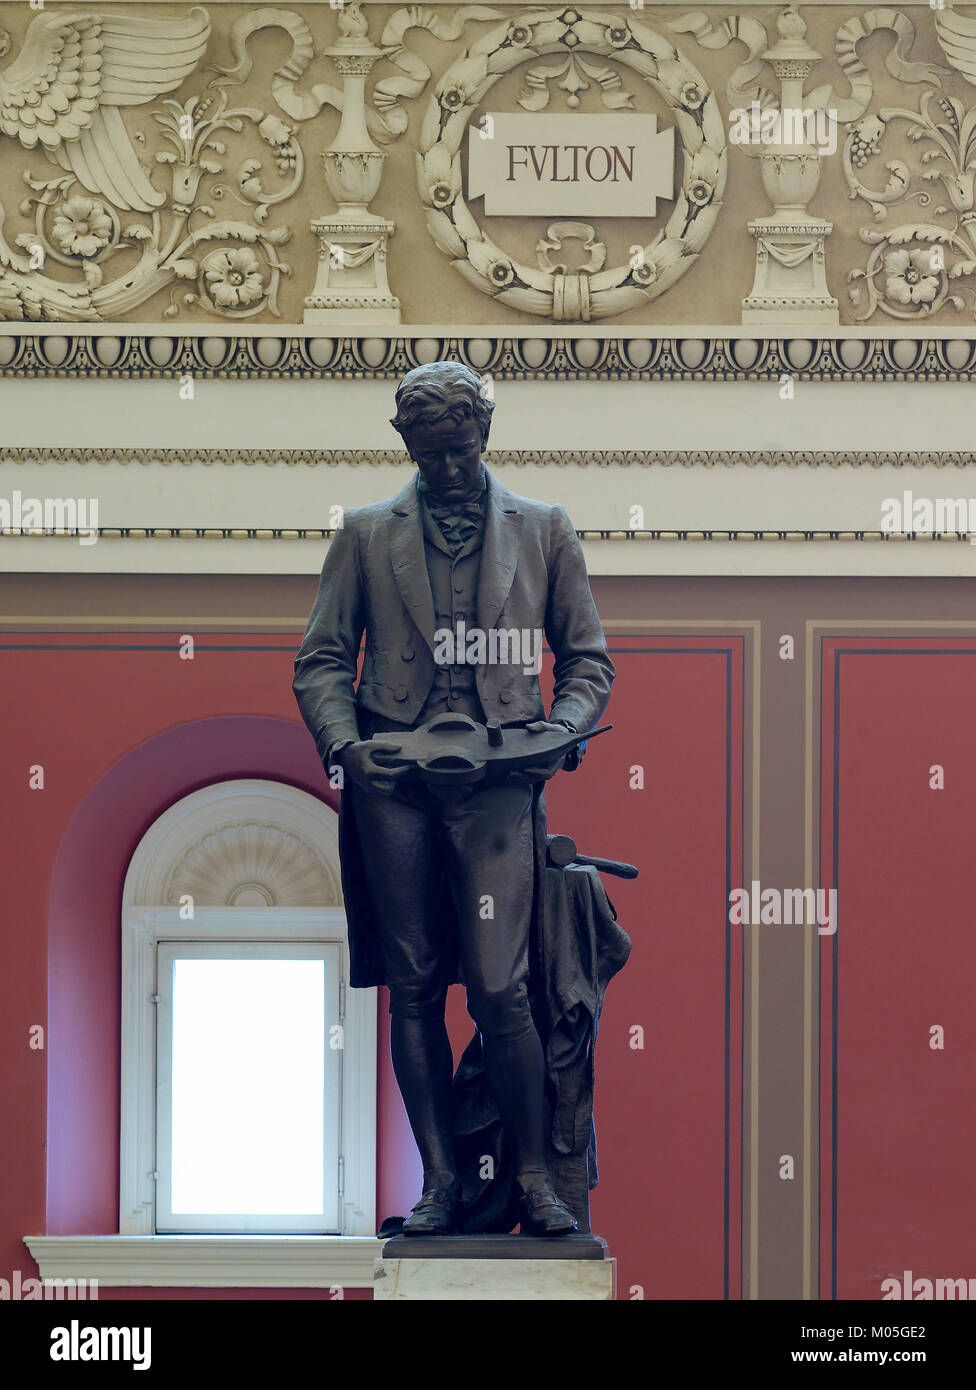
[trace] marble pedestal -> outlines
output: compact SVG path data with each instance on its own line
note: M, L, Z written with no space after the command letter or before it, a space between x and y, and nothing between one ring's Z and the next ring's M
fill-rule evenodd
M546 1301L612 1300L615 1295L615 1261L608 1257L606 1243L596 1236L579 1236L545 1239L517 1236L463 1236L417 1239L398 1237L388 1242L375 1266L374 1299L382 1301Z

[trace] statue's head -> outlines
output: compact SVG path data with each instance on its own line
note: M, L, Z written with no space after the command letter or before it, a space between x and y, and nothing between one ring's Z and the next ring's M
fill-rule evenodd
M487 444L494 403L487 397L482 379L476 372L460 363L440 361L418 367L406 374L396 392L397 415L390 422L401 436L411 458L417 465L429 490L443 501L456 501L470 491L480 471L482 452Z

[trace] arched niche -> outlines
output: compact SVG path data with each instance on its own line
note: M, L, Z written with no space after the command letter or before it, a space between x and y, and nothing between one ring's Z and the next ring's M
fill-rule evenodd
M103 772L73 813L61 841L51 877L47 938L48 962L46 1229L52 1235L118 1231L119 1207L120 1066L121 1062L120 916L129 869L139 845L174 807L198 792L243 779L265 781L303 793L320 810L326 847L334 840L338 819L327 803L333 799L308 732L300 721L260 715L231 715L189 721L161 731L136 746ZM391 1077L386 1090L396 1092Z

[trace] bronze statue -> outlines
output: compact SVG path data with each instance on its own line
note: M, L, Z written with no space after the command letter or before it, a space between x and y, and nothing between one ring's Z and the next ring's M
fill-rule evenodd
M581 547L564 507L514 496L487 470L483 461L494 406L477 374L459 363L437 362L411 370L397 388L394 424L419 471L395 498L347 511L325 560L318 593L295 665L294 691L325 767L341 766L340 850L350 941L352 986L389 985L393 1066L425 1170L422 1195L402 1228L405 1235L442 1235L475 1229L554 1235L576 1231L579 1221L555 1189L550 1168L552 1126L566 1121L565 1077L562 1120L552 1088L552 1053L537 1027L540 901L546 854L544 783L564 766L574 771L608 701L614 670L590 590ZM509 1186L496 1201L486 1203L477 1187L487 1176L460 1172L493 1115L500 1121L499 1162L507 1158ZM477 1034L452 1084L453 1062L444 1019L447 988L460 978ZM546 717L537 678L543 633L554 655L554 700ZM620 932L604 956L613 960L598 989L627 956ZM503 750L506 736L522 753L504 768L488 749ZM588 1142L592 1122L585 1104L584 1134L577 1113L567 1127ZM537 740L538 756L525 757L526 737ZM364 632L365 652L358 687L357 666ZM547 951L562 937L549 926ZM591 1003L593 1038L598 1002Z

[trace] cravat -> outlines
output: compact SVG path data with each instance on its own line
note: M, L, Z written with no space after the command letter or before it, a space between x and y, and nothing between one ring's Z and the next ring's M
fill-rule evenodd
M418 485L425 504L430 514L437 523L453 554L457 554L473 536L480 532L484 522L486 491L486 477L483 469L478 481L479 489L474 496L455 503L438 503L421 479Z
M466 502L454 505L439 504L431 501L428 496L425 500L428 509L438 525L453 553L460 551L470 538L480 530L484 517L482 501Z

